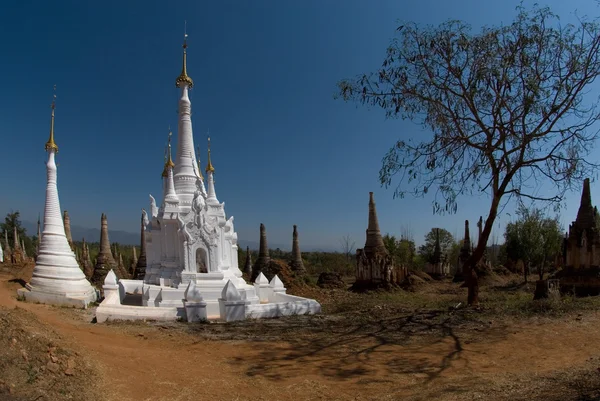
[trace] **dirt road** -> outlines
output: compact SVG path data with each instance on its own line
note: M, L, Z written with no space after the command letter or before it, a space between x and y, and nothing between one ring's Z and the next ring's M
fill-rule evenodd
M124 324L103 325L91 323L94 310L80 311L16 301L16 289L20 287L19 282L10 282L11 276L3 273L0 277L0 306L26 309L51 326L71 347L93 359L101 372L103 394L98 399L121 400L353 400L410 399L414 400L443 399L474 399L485 395L485 399L518 399L551 398L553 380L558 374L599 360L600 350L595 344L600 343L600 315L596 313L555 321L538 321L509 325L492 322L480 331L467 334L449 327L444 336L428 336L426 330L405 341L390 341L375 330L364 332L339 332L334 335L323 336L301 334L292 341L221 341L176 328L184 323L172 325ZM386 329L383 321L380 332Z

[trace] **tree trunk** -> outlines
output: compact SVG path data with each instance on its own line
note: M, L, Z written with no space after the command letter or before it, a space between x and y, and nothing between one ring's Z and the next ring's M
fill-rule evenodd
M524 282L527 283L528 281L528 275L530 267L530 263L528 260L525 264L524 262L524 272L523 270L524 276Z
M479 296L479 291L478 278L476 268L476 263L474 260L469 270L468 276L465 278L468 288L468 305L475 306L479 305L478 294Z
M545 260L545 258L540 265L538 269L539 281L543 280Z
M536 282L536 287L534 295L534 300L549 298L548 284L547 280L543 280L541 279Z

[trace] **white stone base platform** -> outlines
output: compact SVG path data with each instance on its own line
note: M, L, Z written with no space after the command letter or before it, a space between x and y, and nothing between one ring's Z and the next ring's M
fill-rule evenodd
M63 306L87 309L88 305L97 300L97 294L95 290L93 290L87 294L79 295L81 294L75 294L52 292L42 291L37 289L28 284L27 283L26 288L17 289L17 293L19 297L23 298L28 302L54 305L59 306Z
M151 320L155 321L198 320L195 318L187 319L185 303L192 301L186 297L189 286L193 285L195 294L194 303L206 309L202 314L209 320L231 321L252 318L268 318L302 314L313 314L320 313L321 307L318 301L286 294L283 285L276 275L270 284L261 273L253 286L239 281L235 283L230 280L216 288L216 282L221 280L209 280L209 284L203 280L193 281L185 288L178 284L165 282L161 285L147 284L140 280L117 280L115 275L108 273L104 288L105 298L96 311L96 321L100 323L113 320ZM141 295L143 306L124 305L123 301L129 295Z

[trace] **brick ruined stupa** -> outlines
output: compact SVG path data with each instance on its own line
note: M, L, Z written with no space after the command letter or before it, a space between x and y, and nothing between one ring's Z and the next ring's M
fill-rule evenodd
M368 227L366 231L366 241L363 249L357 249L356 253L357 259L356 280L352 287L353 290L359 291L376 288L388 288L392 286L398 285L406 278L407 272L405 267L395 266L392 258L385 246L381 235L373 193L369 192L369 210Z
M108 224L106 215L102 212L101 219L101 225L100 248L99 254L97 256L92 277L92 283L98 287L102 286L106 276L110 270L117 270L117 264L113 257L110 247L108 232Z
M292 250L290 263L290 267L293 272L297 275L304 275L306 272L306 270L302 260L299 243L298 236L297 227L295 224L293 227L293 233Z
M572 292L582 295L595 295L600 293L600 219L597 208L592 205L590 181L587 177L584 182L579 209L575 220L569 226L568 232L563 241L563 268L554 275L560 280L560 288L562 292Z

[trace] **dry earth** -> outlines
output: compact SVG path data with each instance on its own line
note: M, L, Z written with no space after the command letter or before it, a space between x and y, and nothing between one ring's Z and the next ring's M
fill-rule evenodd
M0 399L13 400L395 400L600 400L600 312L590 310L559 315L499 316L496 312L417 307L404 301L425 296L401 292L401 302L384 302L389 295L352 295L340 290L322 291L303 289L324 302L324 315L242 322L236 324L134 323L93 324L93 309L83 311L21 302L16 299L16 291L31 274L31 267L0 269ZM439 306L439 300L463 295L454 283L428 283L433 304Z

